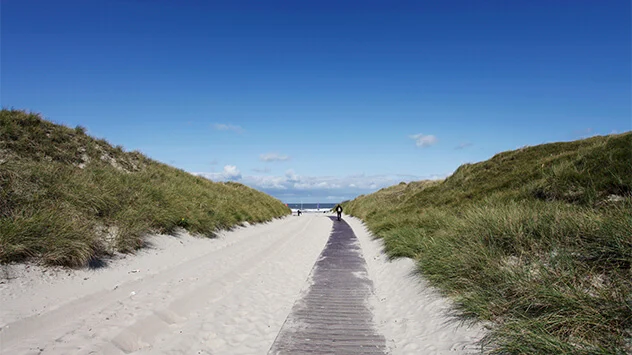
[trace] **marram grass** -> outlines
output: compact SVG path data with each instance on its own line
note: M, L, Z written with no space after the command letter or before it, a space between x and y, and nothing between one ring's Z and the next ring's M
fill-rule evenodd
M152 160L137 152L126 152L120 147L113 147L103 140L98 140L86 135L82 126L73 129L46 121L38 115L22 111L5 109L0 112L0 262L36 260L49 265L82 266L114 252L131 252L143 246L145 236L151 233L173 233L176 228L184 228L192 233L212 237L220 230L228 229L246 222L259 223L289 214L290 210L282 203L268 195L237 183L216 183Z
M409 257L417 260L419 272L446 295L454 300L457 314L464 320L482 320L491 327L482 344L487 352L498 354L631 354L632 347L632 132L622 134L597 137L572 142L547 144L501 153L487 161L462 166L444 181L403 183L345 203L345 211L363 219L374 234L384 240L387 253L392 257Z

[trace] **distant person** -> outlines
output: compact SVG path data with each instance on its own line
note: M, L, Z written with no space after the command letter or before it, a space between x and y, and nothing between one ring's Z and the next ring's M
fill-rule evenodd
M341 216L343 209L340 205L337 205L335 209L337 214L337 218L339 222L341 220Z
M297 215L300 216L302 212L300 211L302 210L297 210Z

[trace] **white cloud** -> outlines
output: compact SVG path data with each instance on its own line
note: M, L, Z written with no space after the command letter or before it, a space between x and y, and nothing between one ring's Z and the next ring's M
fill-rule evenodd
M325 199L328 200L333 200L340 201L345 199L347 197L343 196L333 196L329 195L331 196L326 196Z
M242 179L241 173L237 167L233 165L225 165L222 172L218 173L209 172L197 173L192 173L195 175L201 176L214 181L237 181Z
M240 126L228 124L226 124L216 123L212 125L214 129L221 131L232 131L236 133L243 133L243 129Z
M272 189L285 190L287 189L287 185L285 177L281 176L245 176L244 181L247 185L260 190Z
M300 178L299 177L294 171L293 169L286 170L285 177L288 182L294 183L299 182Z
M433 135L415 134L416 135L411 135L410 138L415 140L416 144L416 146L421 147L428 147L437 143L438 139Z
M282 200L292 200L307 196L316 201L321 201L334 199L339 200L352 199L359 195L372 193L382 188L398 184L403 181L407 182L428 179L436 179L445 178L445 175L416 176L412 175L369 175L361 174L345 176L306 176L297 174L294 170L290 169L280 176L258 175L242 175L234 165L226 165L222 173L197 173L196 175L202 176L215 181L222 181L237 180L246 185L269 194Z
M227 165L224 167L224 171L223 173L228 180L240 180L242 177L241 173L237 168L236 166L232 165Z
M425 177L421 176L403 175L361 175L337 177L331 176L307 176L299 175L290 169L282 176L244 176L241 182L247 185L281 199L309 195L317 199L319 198L324 199L328 196L344 197L339 200L351 199L361 194L367 194L382 188L398 184L403 181L407 182L428 179L437 179L446 177L434 175Z
M267 153L265 154L261 154L260 156L260 160L265 162L280 161L286 161L290 159L290 157L289 156L275 153Z
M268 173L272 170L271 169L267 167L262 167L264 168L256 168L250 169L253 171L259 173Z

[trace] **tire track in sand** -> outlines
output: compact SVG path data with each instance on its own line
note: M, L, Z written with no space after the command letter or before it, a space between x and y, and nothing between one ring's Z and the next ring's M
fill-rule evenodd
M150 336L144 337L151 340L151 334L166 330L165 326L154 328L156 319L172 325L187 319L182 313L189 312L197 306L188 302L179 303L173 300L186 299L187 295L202 291L206 285L212 284L217 280L229 281L235 270L250 264L256 267L256 262L260 255L286 243L306 228L308 221L290 218L264 225L250 227L236 232L238 241L233 243L229 242L222 247L170 269L122 285L114 290L104 290L80 298L48 312L19 320L5 325L0 332L0 346L2 353L11 354L30 353L33 349L38 353L88 353L96 349L89 344L107 344L123 330L147 320L143 331ZM121 339L117 347L106 346L100 350L130 351L146 344L141 336L137 345L134 339ZM221 284L214 285L221 289Z

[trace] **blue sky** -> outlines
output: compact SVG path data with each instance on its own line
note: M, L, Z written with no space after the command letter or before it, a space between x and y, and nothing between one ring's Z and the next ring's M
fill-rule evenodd
M336 202L403 181L446 177L463 163L485 160L499 152L547 142L572 140L593 135L632 130L631 71L631 1L587 1L520 1L201 1L151 0L65 1L1 0L1 106L32 110L55 122L71 126L82 125L93 135L130 150L138 150L157 160L215 180L235 180L271 194L285 202Z

